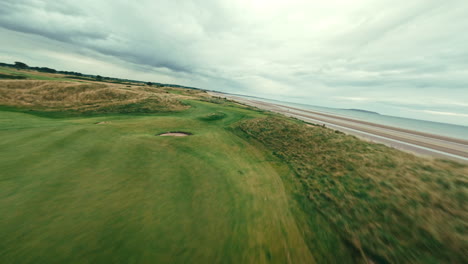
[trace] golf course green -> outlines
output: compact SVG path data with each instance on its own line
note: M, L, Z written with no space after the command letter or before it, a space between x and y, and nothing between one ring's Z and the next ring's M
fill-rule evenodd
M306 244L301 230L291 212L291 205L279 172L289 173L289 169L261 148L254 146L231 131L230 126L235 121L260 115L256 112L238 107L220 106L212 103L191 101L189 110L174 114L114 115L95 117L51 118L16 112L0 111L0 197L0 258L3 263L267 263L313 263L314 259ZM160 137L156 135L167 131L185 131L194 134L186 137ZM205 118L222 111L223 118Z
M468 206L468 166L454 161L423 158L382 145L364 141L338 131L264 111L210 95L203 90L131 82L84 80L62 81L66 76L49 74L41 77L53 80L34 79L36 72L10 70L9 74L23 74L27 79L12 78L0 81L0 263L289 263L462 263L466 259Z

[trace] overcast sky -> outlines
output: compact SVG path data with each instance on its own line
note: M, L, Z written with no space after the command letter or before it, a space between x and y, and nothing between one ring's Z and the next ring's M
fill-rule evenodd
M203 88L338 108L361 108L386 114L468 125L468 0L348 0L302 0L134 0L83 0L77 1L57 0L0 0L0 62L22 61L33 66L45 66L57 69L109 76L179 84Z

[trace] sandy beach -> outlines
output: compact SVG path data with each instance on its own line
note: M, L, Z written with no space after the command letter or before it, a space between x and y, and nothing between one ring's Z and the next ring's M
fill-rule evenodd
M422 156L451 159L464 162L468 162L468 141L449 137L410 130L403 128L392 127L330 114L297 108L284 105L266 102L255 99L247 98L223 93L209 92L215 96L224 97L244 104L279 113L305 121L314 124L323 125L363 139L387 145L395 148Z

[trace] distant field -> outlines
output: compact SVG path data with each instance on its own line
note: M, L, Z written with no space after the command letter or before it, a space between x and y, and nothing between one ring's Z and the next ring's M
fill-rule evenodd
M0 74L1 74L20 77L38 80L43 80L66 81L70 81L70 79L64 78L64 76L58 74L42 73L34 71L18 70L12 69L14 68L4 67L0 67ZM0 80L3 79L0 75Z
M365 142L322 127L312 127L300 122L210 96L198 90L88 82L88 83L33 80L0 80L0 263L419 263L460 263L467 255L467 209L468 167L454 162L426 160L379 145ZM164 132L188 132L194 135L183 137L158 137Z

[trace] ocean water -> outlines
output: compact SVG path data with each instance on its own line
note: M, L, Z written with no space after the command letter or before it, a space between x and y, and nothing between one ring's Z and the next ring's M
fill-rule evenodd
M443 136L468 140L468 126L466 126L429 121L400 117L385 115L369 112L359 111L348 109L343 109L323 107L275 100L253 97L241 96L247 98L294 107L302 109L331 114L358 120L394 127L406 129Z

